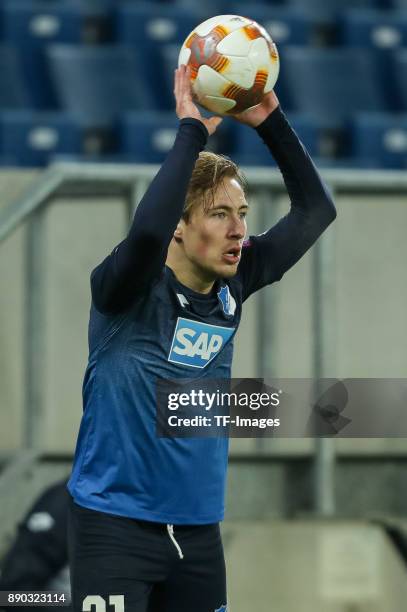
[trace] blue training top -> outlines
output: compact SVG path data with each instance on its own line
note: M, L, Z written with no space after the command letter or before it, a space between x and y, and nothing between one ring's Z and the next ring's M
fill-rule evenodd
M228 438L159 438L156 434L156 379L226 379L230 377L233 351L233 339L241 318L242 303L256 290L279 279L306 251L335 217L333 203L310 158L279 107L257 129L279 165L291 200L291 211L271 229L245 242L236 277L226 280L218 279L209 295L197 293L181 284L165 263L168 247L181 214L190 178L197 158L207 139L206 127L196 119L182 119L174 146L138 207L128 237L91 273L92 303L89 328L89 360L83 384L84 413L81 421L72 474L67 487L75 501L82 506L115 515L172 524L207 524L222 520L224 515L224 498L228 445Z

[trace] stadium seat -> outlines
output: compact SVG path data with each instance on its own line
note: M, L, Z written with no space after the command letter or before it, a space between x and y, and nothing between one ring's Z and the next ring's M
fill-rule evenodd
M0 109L17 109L31 106L31 102L24 78L20 56L16 48L6 45L0 45Z
M249 3L245 0L205 0L205 5L211 8L211 15L222 14L234 14L234 7L240 5L239 15L244 15L247 11ZM252 4L260 3L264 5L281 7L285 2L285 0L258 0ZM176 0L177 4L192 4L191 0Z
M34 103L37 108L55 108L55 97L47 74L43 48L48 44L54 42L80 42L82 34L83 20L80 7L67 0L61 1L42 0L42 1L5 0L2 4L0 14L3 40L10 44L15 44L21 52L25 77L33 98Z
M190 32L202 21L207 17L205 13L183 7L153 4L125 2L117 7L114 24L116 38L119 43L136 47L138 52L143 57L143 75L154 92L157 100L162 101L161 67L160 62L162 45L174 44L178 46L178 50ZM163 101L161 108L167 108Z
M354 47L364 47L372 52L376 65L376 71L385 87L383 89L387 104L387 108L397 110L399 106L397 102L396 80L390 76L393 74L392 61L392 50L407 46L407 11L403 13L394 11L372 10L351 10L344 13L338 22L338 29L339 39L342 44Z
M386 50L407 46L407 12L403 13L390 11L358 10L350 10L343 13L339 21L340 40L342 44L358 47L357 46L369 47L373 49Z
M407 114L401 115L368 113L355 115L349 126L351 148L350 152L352 157L358 165L361 161L374 167L397 168L407 168Z
M388 110L385 96L373 55L368 50L355 48L330 48L320 49L293 47L287 47L282 58L282 66L280 78L283 82L290 110L298 112L302 111L332 123L332 127L340 126L344 119L354 112L363 111L384 111Z
M179 123L175 113L151 112L132 112L123 114L118 123L119 146L121 153L125 155L129 161L142 163L161 163L171 148L175 139Z
M174 86L174 70L178 67L179 45L175 44L161 45L159 52L160 82L161 86L160 107L163 109L169 110L175 107L174 96L173 92Z
M118 42L128 45L137 45L141 50L145 49L149 53L153 53L157 46L162 44L175 43L181 44L192 30L206 17L203 11L193 10L192 5L188 10L174 5L160 5L143 2L134 3L127 1L117 6L115 17L115 31Z
M407 108L407 48L394 51L393 59L392 72L396 87L397 106L399 111L406 112Z
M306 45L312 43L314 30L313 23L309 18L305 10L294 8L288 8L266 4L249 3L251 5L242 5L234 3L229 7L232 14L241 14L255 20L269 32L277 46L287 45Z
M50 45L47 50L50 69L60 105L63 109L75 114L85 126L100 127L109 126L119 113L126 110L155 109L154 101L146 85L140 78L140 60L134 49L118 46L96 46Z
M352 8L377 8L381 0L297 0L287 0L287 5L303 8L308 12L309 16L318 21L333 22L344 10Z
M81 129L72 117L58 113L45 113L29 111L2 111L0 115L0 154L6 158L13 158L17 165L31 167L44 166L55 153L80 153L82 149L82 134Z
M390 0L390 4L393 9L403 10L407 10L407 0ZM383 2L387 4L387 8L388 7L388 3L386 3L386 0L383 0Z
M250 165L265 166L274 165L274 162L268 149L255 131L242 124L236 124L233 130L233 135L234 149L230 154L233 160L242 165ZM315 118L300 114L290 114L289 119L291 124L312 156L317 156L320 152L319 140L320 134L320 126L318 122Z
M4 168L9 167L14 168L19 165L18 164L17 160L15 158L7 156L4 156L0 154L0 168Z

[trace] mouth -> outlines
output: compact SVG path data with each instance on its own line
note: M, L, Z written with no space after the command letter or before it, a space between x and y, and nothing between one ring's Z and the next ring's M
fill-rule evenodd
M227 252L223 253L222 257L223 261L224 261L231 264L235 264L239 262L241 254L241 248L239 247L233 247L227 250Z

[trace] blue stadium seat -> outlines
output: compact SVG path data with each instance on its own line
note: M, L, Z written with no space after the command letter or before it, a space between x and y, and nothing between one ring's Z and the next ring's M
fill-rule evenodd
M128 46L135 46L143 59L143 76L149 83L158 101L162 101L162 90L161 81L162 71L160 61L162 47L173 43L180 48L187 36L199 23L208 16L200 12L182 7L142 3L125 2L117 7L115 19L115 29L117 41ZM161 108L166 109L164 100Z
M332 127L339 126L350 114L360 111L384 111L388 110L385 96L373 55L368 50L355 48L331 48L319 49L292 47L287 47L282 58L282 65L280 77L283 83L289 106L289 110L305 112L318 117L323 120L332 122Z
M385 83L384 92L387 102L387 107L394 110L398 109L396 83L394 78L388 77L393 73L392 62L392 51L407 45L407 11L403 13L393 11L373 10L351 10L344 13L338 22L339 39L342 44L354 47L364 47L374 54L377 73L380 77L382 83Z
M350 10L343 13L339 21L339 30L341 42L346 45L369 47L373 49L386 50L407 46L407 12L401 13L391 11L365 10Z
M407 114L401 115L368 113L356 115L349 124L351 148L350 152L353 158L358 165L362 162L373 167L398 168L407 168Z
M407 109L407 47L394 52L392 69L396 87L396 93L398 104L398 110L405 112Z
M0 155L14 159L17 165L30 167L45 166L53 155L60 152L71 153L80 153L82 149L82 134L81 129L72 117L58 113L45 113L29 111L5 111L0 113Z
M5 0L1 5L0 20L2 24L2 35L5 42L15 44L22 54L24 74L33 97L34 103L37 108L51 108L55 107L54 93L49 82L44 55L44 47L48 44L54 42L80 42L82 34L83 20L80 7L69 1L25 1Z
M192 30L206 17L203 11L193 10L192 6L188 9L174 5L160 5L143 2L131 2L127 1L117 6L115 18L116 37L118 42L128 45L136 45L140 48L152 53L158 45L172 43L181 44Z
M390 0L390 2L391 8L401 10L407 10L407 0ZM385 4L387 9L389 2L389 0L382 0Z
M242 124L236 124L233 130L233 135L234 149L230 154L233 160L242 165L250 165L265 166L274 165L274 162L268 149L255 131ZM320 133L321 127L319 123L315 118L300 114L290 114L288 117L291 124L312 156L317 156L320 152Z
M31 102L24 78L20 56L16 48L6 45L0 45L0 109L15 109L29 107Z
M12 157L6 156L4 156L0 154L0 166L1 168L5 168L9 167L14 168L18 166L18 163L16 159Z
M175 108L175 104L173 91L174 87L174 70L178 67L179 45L175 44L168 44L161 47L159 51L160 54L158 64L160 66L159 73L159 77L161 90L160 101L160 107L167 110Z
M381 0L287 0L287 5L299 7L305 9L312 18L318 21L327 22L333 22L344 10L352 8L377 8L380 4Z
M175 113L151 112L133 112L123 114L119 121L118 128L120 151L130 160L134 162L145 163L161 163L172 146L178 129L178 120Z
M62 108L75 114L86 126L101 127L109 126L119 113L126 110L155 109L154 101L147 86L140 77L140 60L134 49L118 46L96 46L50 45L47 50L49 64L59 102Z
M269 32L275 42L279 47L286 44L293 45L303 45L312 44L314 32L313 22L307 15L306 11L298 8L287 8L279 6L273 6L269 4L246 3L241 5L235 3L230 6L230 10L232 14L241 14L255 20Z

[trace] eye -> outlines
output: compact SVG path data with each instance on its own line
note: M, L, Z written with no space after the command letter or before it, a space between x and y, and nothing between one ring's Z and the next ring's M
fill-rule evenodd
M247 211L242 212L240 213L240 217L241 219L245 219L247 216Z
M216 213L215 212L214 216L220 218L220 219L224 219L226 217L226 213L221 211Z

